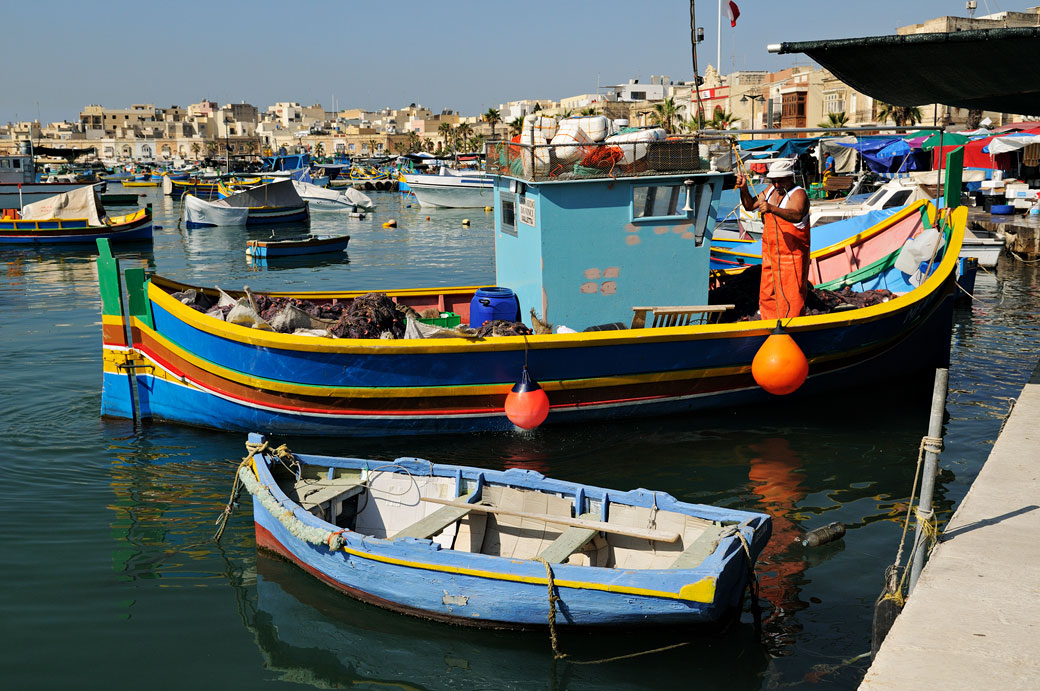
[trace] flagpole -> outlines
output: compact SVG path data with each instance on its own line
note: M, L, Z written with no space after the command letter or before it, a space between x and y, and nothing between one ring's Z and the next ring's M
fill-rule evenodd
M718 16L717 39L717 61L716 68L719 74L722 74L721 63L721 24L722 0L718 0Z

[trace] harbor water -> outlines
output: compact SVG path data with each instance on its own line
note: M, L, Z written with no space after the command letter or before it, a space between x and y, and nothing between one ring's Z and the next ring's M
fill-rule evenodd
M256 552L249 503L241 503L219 545L211 539L244 449L244 435L178 426L101 419L101 322L94 254L90 249L0 249L0 360L4 493L0 517L3 538L0 665L5 687L13 689L216 688L590 689L687 688L765 689L813 684L817 688L855 689L869 665L872 613L885 568L895 558L931 394L929 381L878 384L876 388L792 406L777 398L774 405L712 413L501 434L361 439L282 439L298 451L388 459L403 455L492 468L523 467L555 477L620 489L647 487L690 501L768 512L774 519L774 535L758 565L763 623L759 636L749 608L725 630L595 634L562 631L559 646L577 660L599 659L681 644L657 654L589 665L553 660L548 633L480 631L420 620L351 601L290 564ZM370 193L379 208L363 220L316 211L309 224L310 232L352 235L348 253L248 264L245 240L292 236L308 227L178 228L179 203L149 190L159 228L152 243L114 247L125 268L140 266L183 282L239 289L355 290L494 283L493 216L482 209L425 210L396 193ZM1040 267L1005 257L993 272L979 272L975 301L956 309L940 478L935 485L940 525L948 518L983 464L1013 399L1037 364L1040 327ZM846 525L845 538L813 549L801 545L805 533L835 521Z

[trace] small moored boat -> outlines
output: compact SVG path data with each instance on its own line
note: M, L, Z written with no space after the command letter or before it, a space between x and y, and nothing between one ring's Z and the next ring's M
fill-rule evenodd
M184 213L186 227L192 228L223 225L285 223L309 219L309 204L296 193L291 179L234 192L220 184L221 194L227 194L224 198L209 202L190 196L185 196Z
M276 240L247 240L246 255L256 258L271 258L275 257L338 252L345 250L350 240L350 236L311 236L303 238Z
M625 627L716 622L738 608L754 562L772 534L769 515L681 502L664 493L640 489L625 492L551 479L531 470L494 471L407 458L384 461L291 454L284 446L275 449L259 434L249 434L247 460L239 468L237 478L252 495L257 547L279 554L331 586L351 596L382 607L427 618L484 627L521 628L548 624L547 584L555 587L556 625Z
M0 244L94 244L99 238L114 241L150 240L152 236L152 208L150 204L132 213L114 217L107 216L96 189L91 186L84 186L74 191L63 193L23 207L20 213L6 213L0 221Z

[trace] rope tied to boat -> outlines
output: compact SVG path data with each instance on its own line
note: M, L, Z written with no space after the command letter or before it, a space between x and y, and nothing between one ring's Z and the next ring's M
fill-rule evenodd
M914 504L925 456L928 452L939 454L943 449L943 438L925 435L921 439L911 494L908 501L900 540L895 561L886 571L886 592L879 600L893 600L901 606L906 602L903 592L910 571L902 567L902 555L911 517L913 514L930 542L929 552L933 549L938 539L938 525L932 510L924 511L914 508ZM911 563L918 546L915 542L907 561Z
M545 566L547 583L549 608L548 619L551 645L555 661L565 659L572 664L585 665L599 664L649 655L690 645L693 641L684 641L656 648L599 659L589 660L576 660L560 650L558 634L556 630L556 603L562 599L558 596L551 564L541 556L535 558ZM752 609L755 621L756 630L761 636L761 617L758 602L759 585L752 557L750 544L741 529L747 522L738 526L730 526L717 540L734 535L739 539L746 558L746 565L748 573L748 585L752 592Z

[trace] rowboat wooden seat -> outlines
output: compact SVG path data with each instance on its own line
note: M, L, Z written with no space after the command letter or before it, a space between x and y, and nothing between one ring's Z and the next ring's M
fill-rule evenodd
M539 558L552 564L565 562L571 555L581 549L594 538L598 531L583 527L573 526L568 528L546 548L539 554ZM595 520L597 516L591 512L579 517L586 520Z
M472 510L473 506L446 505L438 509L392 536L394 538L410 537L420 539L429 539L465 516ZM460 498L461 502L469 503L475 493Z
M732 303L723 305L675 306L654 306L632 307L634 313L631 329L644 328L647 324L647 313L651 313L652 319L650 328L662 327L681 326L696 324L717 323L724 312L735 307Z
M301 507L308 511L334 501L344 501L363 492L366 488L364 484L339 481L332 481L328 483L310 483L306 484L300 483L296 487Z
M705 530L684 549L669 568L674 569L683 569L696 568L713 552L717 546L719 538L725 528L720 525L713 525L705 528Z

